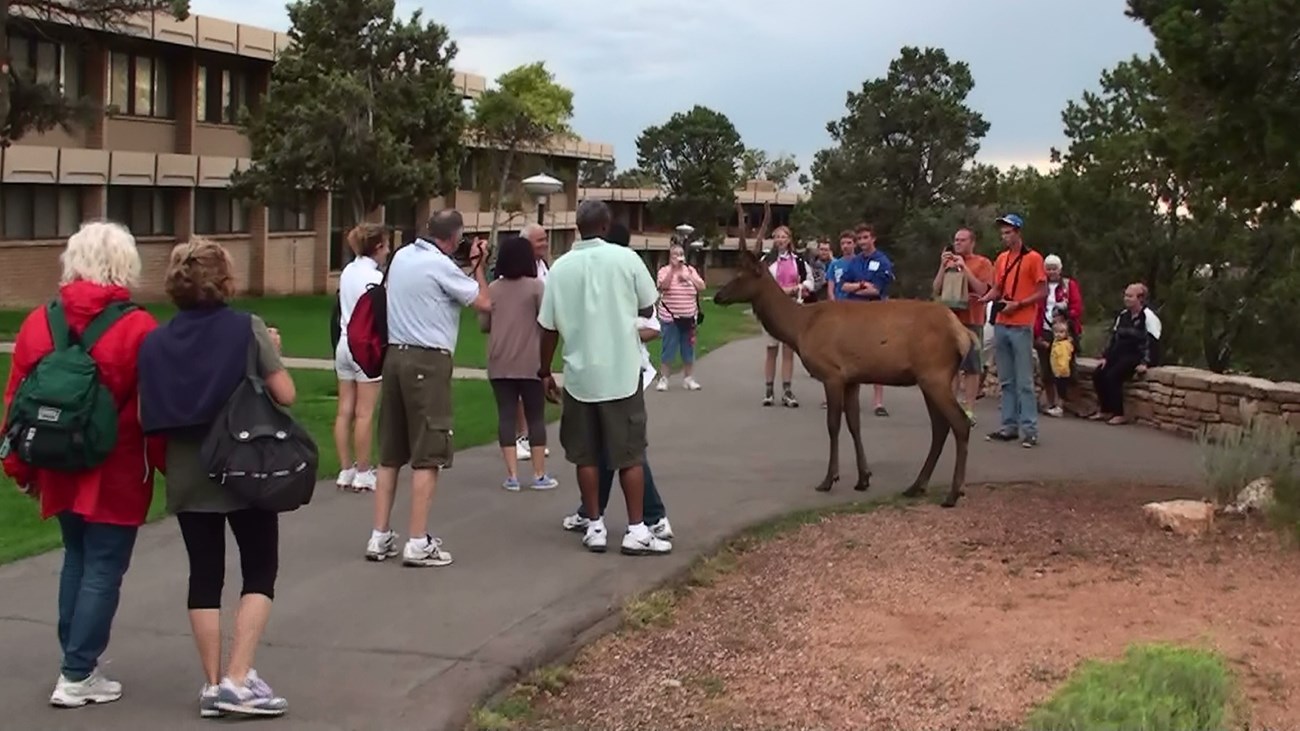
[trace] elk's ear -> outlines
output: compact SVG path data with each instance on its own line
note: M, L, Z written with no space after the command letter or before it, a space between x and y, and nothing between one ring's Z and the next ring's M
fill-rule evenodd
M740 264L745 268L754 271L761 269L761 263L757 255L751 250L747 248L740 251Z

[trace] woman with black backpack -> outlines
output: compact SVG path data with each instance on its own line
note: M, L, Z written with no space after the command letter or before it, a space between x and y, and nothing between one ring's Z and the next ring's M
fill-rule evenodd
M252 669L255 651L269 617L278 570L279 540L278 512L253 506L246 497L209 477L211 469L203 453L214 423L226 416L227 404L250 377L256 377L274 402L287 407L296 399L295 386L279 355L279 337L258 316L228 308L227 301L236 292L230 253L214 242L196 239L172 250L164 288L179 312L149 336L141 349L139 373L140 414L145 433L166 437L166 509L177 516L189 561L188 604L191 625L205 678L198 703L202 718L231 714L274 717L287 711L287 704ZM238 545L243 583L229 663L221 673L222 644L220 610L225 564L225 530L228 523Z

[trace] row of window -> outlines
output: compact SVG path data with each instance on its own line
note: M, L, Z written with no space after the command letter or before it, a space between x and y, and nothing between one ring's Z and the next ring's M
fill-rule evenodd
M83 219L85 187L48 185L7 184L0 187L0 237L9 240L56 239L68 237L75 232ZM109 186L107 194L106 217L124 224L137 236L174 236L180 189L125 186ZM234 199L226 189L202 188L194 190L194 234L215 235L248 232L248 205ZM273 232L310 231L313 227L313 212L309 200L292 206L268 207L268 229Z
M134 116L172 119L176 116L172 62L164 56L117 51L109 55L107 102L119 114ZM34 73L37 82L57 85L66 97L77 98L87 94L84 74L85 59L81 46L11 34L8 38L13 70L21 74ZM236 124L240 107L252 107L256 101L253 73L245 69L200 65L197 69L194 91L197 121L219 124Z

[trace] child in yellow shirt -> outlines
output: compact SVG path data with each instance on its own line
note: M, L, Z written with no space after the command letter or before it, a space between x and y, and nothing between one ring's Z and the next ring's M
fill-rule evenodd
M1072 374L1072 369L1075 347L1068 323L1063 317L1057 317L1053 324L1053 340L1050 350L1050 363L1058 396L1064 402Z

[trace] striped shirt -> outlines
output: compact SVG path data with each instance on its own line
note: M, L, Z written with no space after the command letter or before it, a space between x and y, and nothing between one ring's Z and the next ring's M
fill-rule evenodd
M674 275L671 264L660 268L656 278L661 297L658 309L659 320L666 321L676 318L693 317L697 311L697 289L691 281L683 281ZM698 274L692 266L684 265L683 270L687 276L698 277Z

